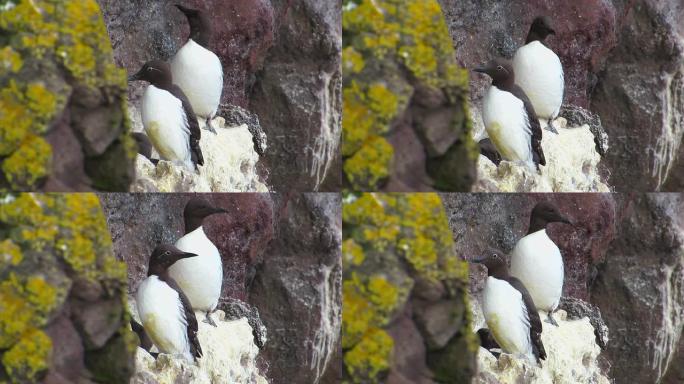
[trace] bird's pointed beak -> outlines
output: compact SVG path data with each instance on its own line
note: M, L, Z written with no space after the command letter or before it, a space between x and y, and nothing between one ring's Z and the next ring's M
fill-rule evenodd
M180 259L190 258L193 257L198 256L198 255L194 253L185 252L180 255Z
M570 219L565 216L561 215L559 221L560 222L571 225L575 225L574 224Z
M219 207L214 207L216 208L213 208L212 214L226 213L230 213L227 210Z
M485 262L486 258L487 257L475 257L468 260L472 263L476 263L480 264Z
M131 82L139 80L141 75L141 71L139 71L134 74L129 76L128 78L128 82Z
M487 70L487 66L485 65L479 65L472 70L475 72L482 73L486 73Z

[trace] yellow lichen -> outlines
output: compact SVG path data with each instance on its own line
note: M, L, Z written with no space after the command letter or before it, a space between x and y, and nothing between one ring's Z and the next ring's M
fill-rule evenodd
M477 158L473 153L474 143L470 136L469 116L467 112L468 72L458 65L455 53L438 0L359 0L343 8L343 28L345 32L343 59L345 73L343 96L343 133L342 154L344 158L344 171L352 190L377 190L387 168L377 166L377 148L368 148L378 143L371 138L386 136L394 119L402 113L413 92L413 84L420 83L421 87L430 88L445 95L454 108L463 108L464 114L455 114L453 125L454 135L459 135L456 145L463 146L473 163ZM355 156L364 150L364 156ZM380 170L382 177L374 176ZM364 184L370 175L370 184ZM447 185L438 180L437 185ZM392 148L389 144L382 149ZM363 182L355 184L360 178Z
M30 328L24 333L19 341L6 352L2 355L2 363L12 383L22 383L37 382L40 374L49 368L50 355L52 351L52 340L41 330L34 328Z
M394 346L394 341L390 335L382 329L376 328L371 328L366 333L360 342L353 348L344 354L344 362L347 369L351 376L354 383L378 383L382 382L381 374L389 369Z
M355 243L353 239L347 239L342 243L343 263L345 265L361 265L364 260L364 256L363 249L359 245Z
M0 242L0 272L2 272L6 267L11 266L16 266L22 261L23 257L22 253L20 248L9 239Z
M118 88L120 105L124 108L126 83L124 71L116 66L112 59L112 50L99 7L96 0L68 1L31 0L19 2L0 12L0 29L6 32L10 45L0 50L0 74L12 72L13 76L0 76L0 161L13 154L30 135L42 136L58 113L63 110L72 87L76 85L94 88L108 87L111 91ZM46 166L47 157L41 155L34 159L14 156L14 167L22 163L36 163L20 165L24 168L6 176L10 181L8 187L13 190L37 189L40 185L35 185L42 177L41 173L50 171ZM37 60L42 63L39 73L34 66L21 65L28 60ZM128 150L131 140L126 129L120 137ZM68 72L63 79L48 74L60 72L64 67ZM33 83L23 83L20 79L38 79ZM127 151L128 160L133 160L133 154ZM113 127L119 131L122 127Z
M383 364L387 355L387 348L378 351L376 341L383 339L381 344L392 343L391 337L383 331L404 310L413 288L413 276L447 286L451 294L461 294L463 308L468 308L467 290L468 284L467 264L455 254L452 234L449 228L446 213L438 194L362 193L345 197L342 212L345 238L343 243L344 265L342 328L345 369L353 382L375 382L382 379L382 371L388 368ZM471 357L475 353L472 346L478 347L474 335L470 329L470 313L465 313L460 321L464 326L459 332L467 343ZM362 263L354 263L354 253L363 254Z
M34 189L38 182L48 175L51 166L52 156L52 148L41 136L29 135L23 142L16 151L9 156L2 164L2 170L12 189L17 191Z
M351 185L354 190L362 191L373 190L377 189L380 183L389 177L391 164L394 156L394 148L382 137L376 136L368 139L365 145L351 157L345 161L343 168Z

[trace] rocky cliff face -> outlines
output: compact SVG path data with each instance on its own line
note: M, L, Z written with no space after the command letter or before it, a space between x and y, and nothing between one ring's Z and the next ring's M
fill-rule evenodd
M346 197L343 211L344 237L343 249L344 271L343 299L344 305L343 317L344 383L402 383L469 382L475 371L477 348L476 337L470 328L470 316L467 292L467 265L454 254L454 242L447 226L446 216L439 197L434 194L364 194Z
M341 265L339 231L339 197L326 194L295 197L264 194L211 194L204 197L209 201L230 211L225 215L214 215L206 220L205 227L208 236L217 246L223 258L224 274L223 290L219 306L233 321L246 316L254 334L253 344L262 347L258 365L261 374L270 380L286 376L294 381L326 383L334 372L339 343ZM100 196L114 244L115 255L128 264L129 289L132 293L146 273L148 257L155 245L162 242L174 242L183 234L182 210L190 195L145 194L141 195L106 194Z
M125 310L126 300L126 264L116 260L104 217L97 197L90 194L46 195L36 194L18 194L0 196L0 313L0 349L2 353L0 361L0 381L12 383L31 383L62 384L78 382L83 383L126 383L133 372L136 337L128 328L128 316Z
M680 144L684 128L682 94L684 90L684 32L680 21L684 13L678 0L659 1L585 0L569 2L558 0L534 0L514 5L493 0L481 1L440 0L460 64L469 69L496 56L511 58L518 47L523 43L532 19L538 15L547 15L553 20L557 34L547 39L548 44L559 56L564 67L566 89L565 104L588 108L600 116L612 148L603 157L610 176L608 183L618 191L638 190L647 192L658 190L682 190ZM484 76L473 76L470 82L471 95L474 105L479 106L489 80Z
M526 233L531 208L540 200L549 200L572 219L575 225L552 224L548 234L558 245L564 258L565 272L564 297L581 299L597 306L611 335L601 355L609 362L610 370L605 374L616 382L633 381L648 383L665 382L665 378L674 382L681 373L675 361L681 360L682 316L682 282L684 278L681 223L682 205L680 195L664 195L556 194L550 195L443 195L458 254L469 259L491 244L509 253L517 240ZM471 291L478 293L484 277L479 270L471 272ZM573 302L564 300L560 307L570 312L577 312ZM595 329L601 329L597 322L591 321Z
M37 0L33 1L2 1L0 16L0 144L0 189L18 191L85 191L96 190L126 191L133 177L134 143L130 137L126 113L125 90L125 73L113 63L112 50L97 3L93 0L78 2Z
M221 59L224 72L224 87L222 102L226 108L230 104L243 107L255 113L269 144L269 149L262 154L262 178L268 176L269 183L277 190L326 190L339 185L339 160L337 155L339 147L341 83L340 76L341 35L339 15L340 0L298 2L261 0L250 2L228 2L217 0L187 0L186 5L209 10L215 30L213 49ZM185 18L172 4L162 0L147 1L144 6L133 0L99 0L112 43L116 63L131 73L137 71L144 62L153 59L170 59L186 40L189 32ZM129 87L129 98L133 107L139 106L139 99L142 94L143 84L135 84Z

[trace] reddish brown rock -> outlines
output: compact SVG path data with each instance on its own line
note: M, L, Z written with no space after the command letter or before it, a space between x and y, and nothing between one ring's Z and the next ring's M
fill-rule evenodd
M456 243L457 253L469 259L491 244L508 253L518 239L527 232L530 208L540 200L550 200L575 223L574 227L560 224L550 224L549 235L558 245L563 256L566 270L562 302L570 317L588 315L597 329L597 336L603 344L608 333L603 355L611 367L607 375L619 382L656 383L663 379L674 380L681 375L679 368L682 353L680 343L684 326L684 239L681 226L684 208L681 196L676 194L629 195L607 194L499 195L451 194L443 197ZM481 268L471 268L471 289L475 297L479 294L484 276ZM590 303L580 308L575 299L581 299ZM603 321L607 327L608 332L600 325ZM600 317L592 306L598 307Z
M247 316L253 328L265 326L266 332L255 329L255 342L263 347L261 353L264 373L268 378L289 377L294 382L332 382L338 372L341 298L341 220L339 195L319 194L283 196L272 194L203 194L205 199L230 213L213 215L205 220L204 229L221 253L224 267L224 282L219 306L230 318ZM106 194L100 196L114 244L114 253L128 264L129 288L132 292L146 275L148 258L153 248L161 242L174 243L183 233L182 211L191 194Z
M341 121L341 23L340 18L341 0L309 1L274 0L236 1L210 0L186 0L186 5L209 10L215 30L213 49L222 62L224 73L224 88L221 101L223 105L232 104L246 108L258 116L261 129L250 132L259 137L264 131L267 138L267 148L261 157L261 163L268 169L269 183L277 190L335 190L340 183L340 163L338 152ZM189 30L185 16L170 3L162 0L147 1L144 6L133 0L98 0L102 8L113 47L116 62L130 73L138 70L144 62L153 59L169 60L188 38ZM129 86L129 100L137 106L145 85L139 82Z

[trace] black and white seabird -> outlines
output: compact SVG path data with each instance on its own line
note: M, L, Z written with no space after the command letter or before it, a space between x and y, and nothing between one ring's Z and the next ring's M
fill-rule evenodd
M205 11L189 8L179 5L175 5L186 16L190 27L190 36L187 42L176 54L170 63L174 81L184 92L188 98L197 116L206 119L206 128L216 134L215 130L211 125L211 120L216 116L223 88L223 70L218 56L210 50L210 46L213 32L210 17Z
M204 162L199 143L201 134L199 126L191 105L184 93L177 85L173 84L171 71L167 63L159 60L148 61L136 74L129 77L129 81L143 80L151 83L144 92L141 111L143 124L147 135L162 159L183 165L190 169L195 169Z
M548 121L547 130L558 133L552 125L553 120L558 116L561 108L564 92L564 76L562 64L558 56L545 45L545 38L551 34L555 35L555 31L551 26L550 20L546 17L536 17L532 23L524 45L517 50L512 61L517 84L522 88L530 100L538 117Z
M532 105L522 89L515 84L515 75L510 63L503 59L494 59L487 64L476 68L473 70L489 75L493 80L483 100L483 118L485 127L489 137L502 159L522 163L533 169L546 164L541 144L542 136L542 131Z
M198 329L197 321L189 301L179 286L169 275L168 268L179 261L198 256L196 254L184 252L171 245L160 245L155 248L149 261L148 276L139 286L136 295L136 300L138 311L145 333L157 347L161 353L180 355L189 361L202 356L202 352L197 335Z
M516 278L509 275L507 265L500 252L495 250L488 250L485 256L471 261L483 264L487 267L488 274L483 293L482 308L487 325L494 339L503 352L522 357L537 362L546 358L546 353L541 338L542 324L533 300L522 282Z
M206 316L205 322L217 326L208 315L216 309L220 297L223 278L222 260L217 248L206 235L202 227L204 219L208 216L219 213L228 213L224 209L211 206L208 202L200 198L191 198L184 208L185 234L174 244L181 250L198 254L198 257L182 260L176 263L169 268L170 275L181 287L189 299L193 309L205 312Z
M526 286L538 309L547 312L547 322L558 326L551 314L558 308L562 293L564 274L564 264L559 248L547 235L546 228L549 223L557 222L572 224L570 220L561 214L555 206L548 202L540 202L532 209L528 234L519 240L511 253L511 275L519 279Z

